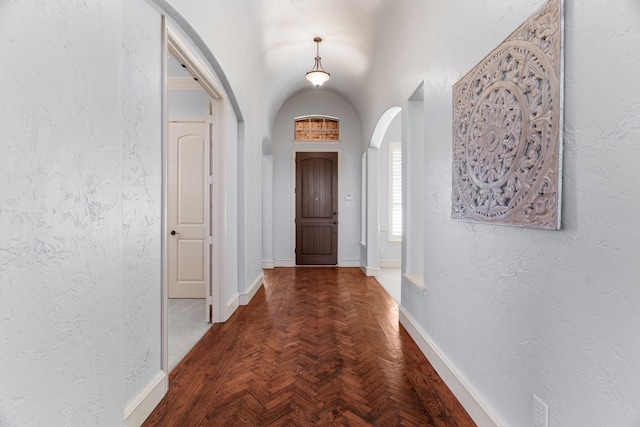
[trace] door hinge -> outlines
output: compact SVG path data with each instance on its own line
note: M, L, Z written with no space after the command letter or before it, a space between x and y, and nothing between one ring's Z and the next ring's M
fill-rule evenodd
M206 237L206 242L208 245L212 245L213 243L213 236L211 235Z
M208 116L207 119L207 123L209 124L213 124L213 118L214 120L213 116Z
M206 297L206 303L208 306L212 306L213 304L213 297L209 295L209 296Z
M213 183L213 175L209 175L207 178L207 183L210 185L214 184Z

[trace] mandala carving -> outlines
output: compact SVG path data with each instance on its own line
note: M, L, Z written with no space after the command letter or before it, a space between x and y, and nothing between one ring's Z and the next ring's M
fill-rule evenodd
M560 229L562 92L562 0L550 0L458 82L453 87L453 170L452 219L550 229Z

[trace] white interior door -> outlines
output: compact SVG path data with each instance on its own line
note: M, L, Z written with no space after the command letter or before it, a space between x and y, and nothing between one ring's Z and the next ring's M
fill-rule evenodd
M208 294L210 275L210 246L208 241L210 218L209 199L210 151L209 124L204 122L169 122L168 127L168 232L168 278L169 298L205 298Z

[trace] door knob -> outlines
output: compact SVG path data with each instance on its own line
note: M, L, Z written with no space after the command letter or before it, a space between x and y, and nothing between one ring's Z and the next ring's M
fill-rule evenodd
M170 234L173 235L180 234L175 231L175 230L171 230Z

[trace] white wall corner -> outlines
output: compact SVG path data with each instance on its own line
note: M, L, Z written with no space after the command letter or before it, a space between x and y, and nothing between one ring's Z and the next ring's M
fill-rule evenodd
M239 307L239 302L240 294L236 293L231 299L227 300L226 310L225 315L223 322L228 320Z
M366 276L373 277L378 277L380 270L379 268L375 268L370 266L364 266L364 268L363 270Z
M401 305L399 308L399 321L416 343L420 349L439 375L474 421L478 426L489 427L504 427L505 425L498 417L491 413L487 407L465 379L452 363L422 329L419 325Z
M138 395L131 400L126 406L124 412L124 427L140 427L143 423L156 407L168 391L168 377L165 371L159 371Z
M275 261L273 260L262 260L262 268L265 269L274 269L275 267Z
M260 273L248 288L244 292L240 293L239 300L239 305L247 305L251 300L256 293L260 288L263 282L264 277L264 273Z

